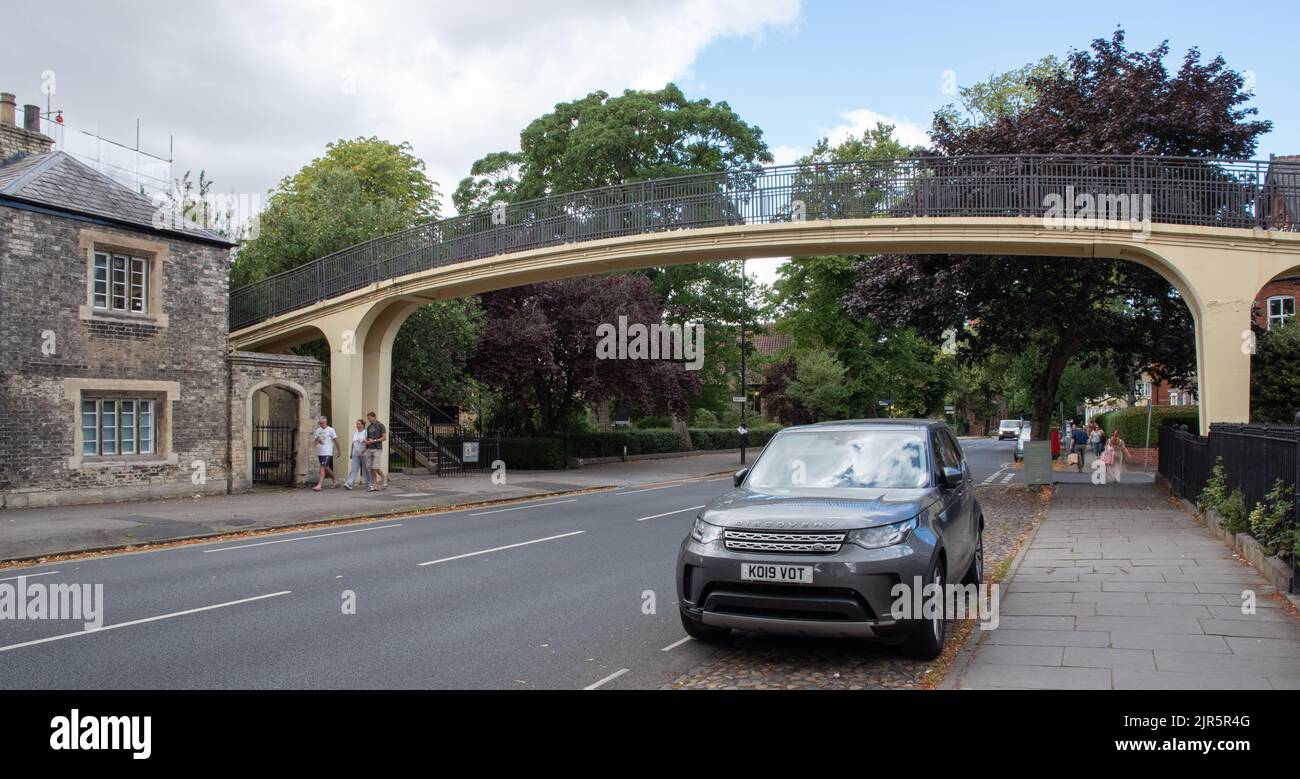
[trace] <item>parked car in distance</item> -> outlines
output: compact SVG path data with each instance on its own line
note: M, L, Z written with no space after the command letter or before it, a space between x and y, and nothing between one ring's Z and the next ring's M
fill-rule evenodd
M1018 462L1022 461L1024 457L1025 444L1031 439L1031 425L1024 425L1021 429L1016 441L1013 453L1014 460Z
M977 585L983 578L982 512L961 446L946 424L936 420L883 419L834 422L787 428L774 435L752 466L734 473L733 488L704 507L680 547L676 577L682 624L687 634L700 641L721 641L734 629L794 635L870 638L903 645L911 654L932 659L943 650L947 622L941 608L923 616L894 619L895 585L943 587L950 579Z
M1006 419L1000 421L998 432L998 440L1014 439L1019 435L1021 430L1024 425L1022 420Z

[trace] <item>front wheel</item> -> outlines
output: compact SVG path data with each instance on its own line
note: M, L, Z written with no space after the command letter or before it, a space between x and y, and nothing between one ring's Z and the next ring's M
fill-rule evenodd
M681 620L684 631L693 639L704 642L719 642L725 640L732 631L728 628L709 626L688 616L684 613L680 613Z
M904 650L909 654L920 659L930 660L939 656L943 652L946 636L946 617L943 606L945 600L943 590L945 571L942 560L936 559L927 583L935 585L932 590L938 600L938 607L933 616L919 621L916 627L904 642Z

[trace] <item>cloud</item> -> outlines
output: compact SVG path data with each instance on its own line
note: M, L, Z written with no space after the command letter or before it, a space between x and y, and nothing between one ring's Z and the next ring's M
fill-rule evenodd
M907 146L928 146L930 142L928 133L924 127L907 119L883 115L865 107L844 112L841 117L845 122L823 133L835 145L851 137L860 137L865 131L875 128L879 122L894 126L893 138Z
M43 71L54 70L58 87L50 106L63 109L68 124L134 144L137 117L142 125L142 147L166 153L169 134L175 138L176 173L204 168L221 192L262 193L321 153L329 141L362 135L409 142L448 196L473 160L490 151L516 148L522 126L558 103L601 89L615 94L627 88L658 88L668 81L689 78L699 52L718 39L740 36L760 40L769 29L793 29L799 17L799 0L653 0L546 3L516 0L475 3L374 0L363 5L295 0L279 4L235 2L106 4L92 1L26 5L23 28L60 30L57 36L13 36L0 51L0 72L15 80L0 87L18 93L19 103L45 101L39 91Z
M894 126L893 137L906 146L930 146L930 140L927 130L919 124L907 119L884 115L867 108L861 108L844 112L839 116L843 121L832 128L819 130L818 137L827 137L834 146L852 137L861 137L866 130L874 129L879 122ZM777 164L790 164L810 152L812 148L784 145L771 149Z

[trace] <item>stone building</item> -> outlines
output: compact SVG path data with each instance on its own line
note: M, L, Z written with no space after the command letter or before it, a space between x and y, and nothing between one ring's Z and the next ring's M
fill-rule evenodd
M313 460L306 439L320 396L320 364L309 358L229 353L227 277L232 242L183 220L162 217L158 205L60 151L51 151L52 140L39 132L39 111L25 107L22 127L15 124L15 97L0 94L0 366L0 507L13 508L232 491L248 487L266 468L268 458L290 461L283 480L301 482ZM262 446L254 439L277 420L276 431L288 444ZM277 406L263 399L271 392L285 393L293 402Z

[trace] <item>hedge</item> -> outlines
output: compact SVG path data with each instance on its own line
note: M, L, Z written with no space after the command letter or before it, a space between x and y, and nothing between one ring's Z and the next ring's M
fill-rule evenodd
M569 437L570 452L572 456L581 458L622 456L625 445L627 455L676 452L680 450L680 442L677 434L671 430L655 429L638 429L576 434Z
M1147 423L1148 407L1137 406L1103 413L1092 419L1100 424L1108 437L1118 428L1122 439L1130 446L1141 446L1145 440ZM1156 406L1151 411L1151 445L1156 444L1160 427L1170 425L1186 425L1190 431L1199 431L1199 410L1197 406Z
M740 436L735 428L696 428L689 430L693 448L699 450L732 449L740 449ZM756 448L762 447L780 428L775 427L749 428L749 447Z
M533 469L559 469L564 467L564 461L562 443L560 439L535 437L537 438L501 438L500 443L500 458L511 468L528 470Z

